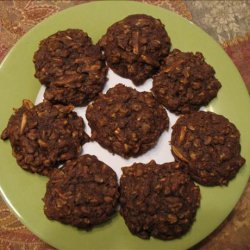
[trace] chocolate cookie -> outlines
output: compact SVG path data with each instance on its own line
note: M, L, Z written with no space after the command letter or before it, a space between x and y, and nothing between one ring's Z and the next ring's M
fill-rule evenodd
M168 116L164 108L158 104L150 92L139 92L134 89L119 84L108 90L108 92L99 96L93 103L88 106L86 113L89 125L92 131L92 139L97 141L100 145L112 152L127 158L133 156L137 156L142 154L152 148L157 142L162 132L168 128L169 121Z
M70 104L77 106L86 105L98 95L102 90L106 81L107 67L101 51L99 45L93 45L91 40L85 32L77 29L69 29L64 31L60 31L52 35L40 42L39 48L34 55L34 62L36 71L35 76L39 79L41 83L47 86L44 96L46 99L54 103L60 103L65 105Z
M24 99L22 107L15 111L15 112L11 117L6 128L0 137L4 140L9 139L12 147L14 157L16 158L17 162L22 168L31 172L37 173L48 176L51 170L67 160L77 157L81 152L81 146L88 140L88 136L84 133L84 124L83 119L73 112L73 106L53 105L46 101L35 106L29 101Z
M47 184L47 188L44 200L44 214L50 219L59 221L65 224L69 224L80 228L89 229L95 225L102 223L110 219L115 212L119 197L117 177L115 172L110 167L98 160L95 156L87 155L83 155L76 159L69 161L61 168L53 171Z
M200 201L200 192L199 187L195 185L188 175L184 172L180 163L175 162L158 165L154 160L147 164L135 163L131 166L122 168L123 173L120 180L120 195L121 213L131 233L147 240L151 236L165 240L176 238L181 236L188 231L194 220Z
M165 60L164 64L161 68L160 72L153 77L153 86L152 90L158 101L162 103L165 107L176 114L184 114L199 110L200 107L208 104L213 98L217 96L217 93L221 86L220 82L215 77L215 72L213 68L205 62L205 60L202 54L198 52L194 54L191 52L182 52L178 49L174 49Z
M180 161L186 164L191 177L200 184L209 186L220 185L227 185L230 180L234 178L238 171L245 164L245 159L241 157L240 152L241 148L240 143L240 133L234 124L230 123L228 119L220 115L210 112L199 111L188 115L181 116L173 127L171 140L172 152L176 160Z
M108 28L107 33L103 36L99 42L100 46L104 49L106 59L109 66L114 72L123 77L131 79L136 86L144 83L149 78L158 70L162 61L169 53L171 45L170 39L161 21L150 16L142 14L138 14L136 15L131 15L122 20L115 23L110 27Z

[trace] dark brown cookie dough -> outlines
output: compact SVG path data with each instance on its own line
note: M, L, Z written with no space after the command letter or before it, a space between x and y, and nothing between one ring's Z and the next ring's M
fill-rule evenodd
M213 98L217 96L217 93L221 86L220 82L215 77L215 72L213 68L205 62L205 60L202 54L198 52L194 54L191 52L182 52L178 49L174 49L165 60L164 64L161 68L160 72L153 77L153 86L152 90L158 101L162 103L165 107L176 114L183 114L198 110L202 106L207 105Z
M47 188L44 200L44 214L50 219L59 221L65 224L69 224L80 228L89 229L95 225L102 223L110 219L115 212L119 197L117 175L110 167L98 160L95 156L87 155L83 155L76 159L69 161L61 168L53 171L47 184Z
M126 158L140 155L154 147L163 131L168 129L169 121L167 113L163 107L159 105L150 92L139 92L134 89L119 84L109 90L105 95L101 95L91 104L87 107L86 116L92 131L92 139L97 141L102 146L110 151L110 152L118 154Z
M106 59L109 66L114 72L123 77L131 79L136 86L144 83L149 78L158 70L162 61L169 53L171 45L170 39L161 21L150 16L142 14L138 14L136 15L131 15L122 20L115 23L110 27L108 28L107 33L103 36L99 42L100 46L104 49Z
M171 140L172 152L176 160L181 161L186 164L191 177L200 184L209 186L220 185L227 185L230 180L234 178L238 171L245 164L245 159L241 157L240 152L241 148L240 143L240 133L234 124L230 123L228 119L220 115L210 112L199 111L201 112L195 112L189 115L184 115L179 118L173 128Z
M121 214L124 218L125 222L132 234L134 234L142 238L147 239L151 236L165 240L176 238L181 236L188 231L194 220L200 201L200 192L199 187L195 185L188 175L184 172L180 163L174 162L159 165L152 161L147 164L135 163L131 166L122 168L123 173L120 180L120 194Z
M85 32L77 29L69 29L64 31L60 31L52 35L40 42L39 48L34 55L34 62L36 71L35 76L39 79L41 83L47 86L44 96L46 99L54 103L60 103L65 105L70 104L77 106L86 105L98 95L102 90L106 81L107 67L99 45L93 45L91 40Z
M16 158L17 162L22 168L31 172L37 173L48 176L51 170L67 160L77 157L81 152L81 146L89 139L84 130L84 123L82 118L77 116L77 113L73 112L73 106L53 105L46 101L35 106L30 101L24 99L22 107L15 111L15 112L11 117L6 128L0 137L4 140L9 139L12 147L14 157Z

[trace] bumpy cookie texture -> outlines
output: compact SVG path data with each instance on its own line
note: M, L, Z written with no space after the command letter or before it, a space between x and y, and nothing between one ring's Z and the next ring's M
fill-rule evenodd
M180 161L186 164L191 177L200 184L209 186L220 185L227 185L230 180L234 178L238 171L245 164L245 159L241 157L240 152L241 148L240 143L240 133L234 124L230 123L228 119L220 115L210 112L199 111L191 114L181 116L173 127L171 142L172 152L176 160Z
M110 27L108 28L107 33L103 36L99 42L100 46L104 49L106 59L109 66L114 72L123 77L131 79L136 86L144 83L149 78L158 70L162 61L169 53L171 45L170 39L161 21L150 16L141 14L131 15L122 20L115 23Z
M107 67L99 45L93 45L91 40L85 32L77 29L69 29L64 31L60 31L52 35L40 42L39 48L34 55L34 62L36 71L35 76L47 87L44 96L48 100L54 103L60 103L65 105L72 104L76 106L80 106L88 104L92 100L101 92L107 79Z
M15 112L11 117L6 128L0 137L4 140L9 139L12 147L14 157L16 158L17 162L22 168L31 172L37 173L48 176L52 169L57 167L62 163L70 159L77 157L81 152L81 146L89 139L84 130L84 124L83 119L73 112L73 106L53 105L46 101L35 106L28 100L24 100L22 107L15 111Z
M98 160L95 156L89 155L83 155L76 159L67 162L62 168L54 170L51 175L50 179L47 184L47 188L44 200L44 211L46 216L50 219L59 221L65 224L69 224L80 228L89 229L95 225L102 223L110 219L116 211L119 196L118 187L118 183L116 174L109 166Z
M184 172L180 163L175 162L158 165L154 160L147 164L135 163L131 166L122 168L123 173L120 180L120 200L121 208L120 212L124 219L131 233L147 240L151 236L164 240L168 240L180 237L188 231L193 222L200 203L200 192L199 187L195 185L188 175Z
M93 103L88 106L86 114L87 119L92 132L91 138L96 141L102 146L110 151L110 152L118 154L126 158L140 155L154 147L164 130L168 129L169 120L167 113L163 107L159 105L150 92L139 92L134 89L118 84L113 88L109 89L107 93L99 96Z
M158 74L153 77L153 86L152 90L158 101L162 103L169 110L177 114L184 114L199 110L200 107L208 104L217 94L221 86L220 82L215 77L215 72L213 68L205 62L205 60L202 54L198 52L194 54L191 52L182 52L178 49L174 49L165 60L165 61Z

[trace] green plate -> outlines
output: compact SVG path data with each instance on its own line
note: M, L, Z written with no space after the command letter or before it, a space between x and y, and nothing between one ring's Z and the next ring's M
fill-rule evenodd
M66 226L56 222L50 221L44 216L42 198L44 194L47 178L29 173L18 167L15 160L12 156L9 142L0 141L0 183L1 193L7 203L22 222L35 234L43 240L55 247L61 249L110 249L145 249L185 249L197 243L213 231L225 218L233 208L240 197L248 180L250 169L249 163L250 157L250 144L249 97L238 71L227 55L219 45L198 27L181 17L169 11L156 7L134 2L113 1L107 2L100 1L81 5L68 9L48 18L35 27L22 38L11 51L0 66L0 96L1 100L0 113L0 132L4 129L12 112L12 107L20 107L23 98L28 98L34 101L37 95L40 85L37 80L33 77L34 69L32 58L40 40L55 32L69 28L80 28L86 31L96 41L104 34L108 26L130 14L145 13L161 19L165 25L174 47L186 51L201 51L209 63L215 68L217 77L223 85L217 97L206 109L225 116L235 123L241 133L242 155L247 159L247 163L239 172L234 180L226 187L201 187L202 197L201 206L197 214L196 220L189 232L180 239L165 241L155 239L143 240L130 234L122 218L118 215L110 222L96 228L89 232L78 230L70 226Z

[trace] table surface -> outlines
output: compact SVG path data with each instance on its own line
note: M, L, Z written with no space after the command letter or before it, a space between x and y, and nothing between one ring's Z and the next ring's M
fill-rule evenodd
M246 85L247 89L250 95L250 1L228 0L213 1L169 0L144 0L143 2L153 4L170 10L179 14L193 22L199 26L220 43L237 67ZM31 1L10 0L6 1L0 1L0 63L10 49L16 42L16 41L35 25L47 17L55 13L72 6L91 1L83 1L79 0L71 1ZM192 249L235 249L239 250L250 249L250 181L248 184L240 200L235 208L224 222L209 236ZM24 249L51 250L53 248L38 238L33 234L23 225L17 219L11 212L2 199L0 197L0 249Z

